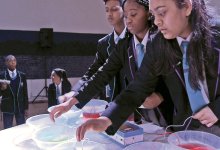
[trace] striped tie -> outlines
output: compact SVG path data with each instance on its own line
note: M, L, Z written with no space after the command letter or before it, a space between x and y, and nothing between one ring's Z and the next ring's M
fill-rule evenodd
M202 94L201 90L194 90L191 86L189 80L189 67L186 57L186 52L189 42L185 41L184 40L181 44L181 46L183 53L183 68L185 81L186 89L190 104L191 108L193 112L194 113L198 111L207 104L204 99L202 95Z

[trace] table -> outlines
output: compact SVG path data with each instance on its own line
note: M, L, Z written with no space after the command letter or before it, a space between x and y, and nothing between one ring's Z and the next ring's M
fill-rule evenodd
M24 124L22 125L16 126L11 128L0 131L0 143L1 149L8 150L40 150L36 144L32 139L32 135L33 129L31 129L28 125ZM106 148L106 150L120 150L124 148L125 146L122 145L109 138L109 137L101 133L94 133L90 132L86 134L86 138L88 138L90 140L98 142L104 144ZM162 130L162 128L155 125L152 125L151 123L148 123L140 125L144 130L145 132L144 137L144 141L152 141L156 138L158 138L158 135L154 134L155 131L155 133Z

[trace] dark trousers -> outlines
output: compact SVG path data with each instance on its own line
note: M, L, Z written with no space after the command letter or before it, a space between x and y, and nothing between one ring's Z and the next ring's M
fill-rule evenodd
M25 118L24 113L18 113L14 114L8 113L3 113L3 119L4 129L5 129L9 128L13 126L13 118L15 115L16 124L18 125L26 123L25 122Z

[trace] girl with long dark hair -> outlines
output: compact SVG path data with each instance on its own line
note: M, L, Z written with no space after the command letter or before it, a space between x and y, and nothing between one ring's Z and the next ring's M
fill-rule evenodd
M149 0L149 4L150 10L155 19L154 23L158 28L160 32L150 41L148 52L143 61L140 69L136 75L135 80L131 83L127 89L123 91L107 109L100 118L87 121L78 128L77 133L77 139L79 140L83 139L85 132L88 130L105 131L114 134L121 125L132 112L137 107L142 103L145 97L152 93L159 78L162 77L168 88L174 105L173 124L182 124L188 117L192 118L188 129L207 131L220 136L219 120L220 118L220 87L218 79L219 79L219 56L220 42L218 30L209 16L203 0ZM177 130L182 130L187 127L175 128Z

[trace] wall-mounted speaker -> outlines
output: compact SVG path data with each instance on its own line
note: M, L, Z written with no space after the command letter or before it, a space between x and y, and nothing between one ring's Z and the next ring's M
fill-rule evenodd
M43 48L51 48L53 45L53 28L41 28L40 30L39 39L40 47Z

